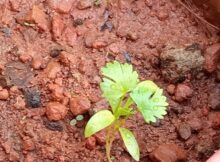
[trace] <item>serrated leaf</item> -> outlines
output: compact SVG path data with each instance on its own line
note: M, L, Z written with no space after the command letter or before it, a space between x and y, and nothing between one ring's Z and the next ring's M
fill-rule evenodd
M132 65L130 65L126 63L124 64L120 64L119 62L115 61L112 63L108 63L105 67L101 69L102 73L104 76L103 82L101 84L101 89L103 93L103 96L108 100L110 104L113 109L113 113L114 112L114 108L116 108L120 100L120 98L128 92L134 89L139 81L137 72L135 71L133 71Z
M140 157L140 153L138 144L132 132L129 130L125 128L119 128L119 131L125 145L129 153L133 158L134 159L137 161L139 161Z
M137 87L134 89L130 95L133 100L137 105L138 109L142 114L144 118L147 123L152 122L156 122L156 118L163 119L163 117L166 113L166 106L168 106L168 104L166 101L166 97L162 95L163 91L162 89L161 89L155 84L151 81L146 81L139 83Z
M91 117L86 126L85 131L84 133L86 138L91 136L92 135L105 128L112 124L114 122L115 118L112 113L111 111L107 110L101 110Z

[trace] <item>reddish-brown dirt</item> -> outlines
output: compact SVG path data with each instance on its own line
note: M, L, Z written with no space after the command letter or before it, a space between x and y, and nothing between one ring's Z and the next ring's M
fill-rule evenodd
M142 80L151 79L162 87L170 105L165 119L151 125L146 125L140 114L135 115L125 125L135 133L141 150L141 162L154 162L162 157L163 162L172 162L183 159L188 162L205 162L220 146L220 103L220 89L219 85L220 75L220 45L216 44L219 40L218 32L196 19L192 14L176 1L170 0L113 0L107 9L105 1L101 1L100 5L96 6L92 0L0 0L0 7L0 90L0 161L5 162L11 161L30 162L105 162L104 131L91 138L85 139L83 135L85 124L93 112L106 106L106 102L101 96L99 85L101 80L100 69L107 62L114 60L131 63L139 73ZM164 50L170 46L177 48L199 48L204 56L205 62L202 70L192 75L188 71L186 76L176 82L170 82L163 77L161 59ZM112 148L112 155L116 161L121 162L133 161L127 152L120 138L116 138ZM72 126L69 122L79 114L84 114L84 120Z

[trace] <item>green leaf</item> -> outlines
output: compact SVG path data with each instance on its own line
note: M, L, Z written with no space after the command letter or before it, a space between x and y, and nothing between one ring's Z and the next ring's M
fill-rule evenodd
M133 158L134 159L137 161L139 161L140 157L139 147L137 142L132 132L129 130L125 128L119 128L119 131L120 133L124 143L129 153Z
M104 76L103 81L101 84L101 89L103 93L103 96L108 100L110 104L113 109L113 112L118 105L120 101L120 98L126 94L128 92L134 89L139 81L137 72L135 71L133 71L132 65L126 64L128 63L122 64L118 63L120 62L115 61L112 63L107 63L107 65L103 68L101 69L102 73Z
M111 111L107 110L101 110L91 117L86 126L85 131L84 133L86 138L89 137L99 131L105 128L110 125L114 122L115 118L112 113Z
M156 84L151 81L146 81L139 83L137 87L134 89L130 95L133 100L137 105L138 109L142 114L144 118L147 123L152 122L156 122L156 118L163 119L163 117L166 113L166 106L168 106L168 104L166 101L166 97L162 95L163 91L163 90L159 88Z

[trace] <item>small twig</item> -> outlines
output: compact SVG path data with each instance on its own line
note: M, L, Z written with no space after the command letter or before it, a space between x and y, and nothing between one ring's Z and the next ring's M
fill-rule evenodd
M180 0L177 0L177 2L178 2L192 14L198 19L204 23L208 24L208 25L217 30L220 31L220 28L210 23L204 19L202 18L194 12L185 4Z

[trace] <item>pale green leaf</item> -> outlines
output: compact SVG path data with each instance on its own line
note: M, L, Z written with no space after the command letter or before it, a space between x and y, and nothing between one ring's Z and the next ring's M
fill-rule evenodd
M88 137L109 126L110 125L114 122L115 118L112 113L111 111L107 110L101 110L91 117L86 126L84 134L85 134L85 137Z
M133 100L137 105L138 109L142 114L144 118L147 123L152 122L156 122L156 118L163 119L163 117L166 113L166 108L168 105L168 103L166 101L166 97L162 94L163 92L163 90L161 89L155 84L151 81L146 81L139 83L137 87L134 89L130 95Z
M103 93L103 95L109 102L114 112L114 108L116 108L119 102L121 97L125 95L127 93L134 89L139 81L137 72L135 71L133 71L132 65L130 65L126 63L124 64L120 64L119 62L115 61L112 63L107 63L107 65L101 69L103 76L104 76L103 81L101 84L101 89Z
M125 128L119 128L119 131L125 145L129 153L133 158L134 159L137 161L139 161L140 157L140 153L138 144L132 132L129 130Z

